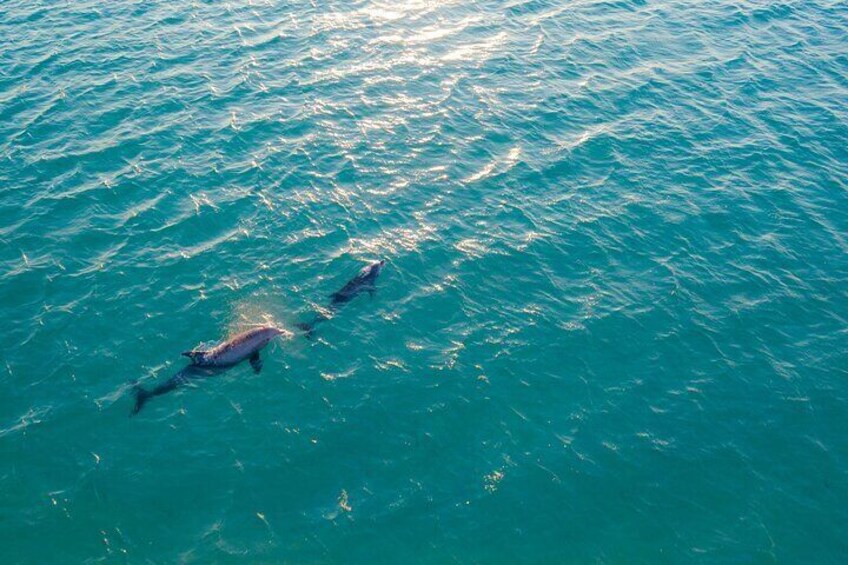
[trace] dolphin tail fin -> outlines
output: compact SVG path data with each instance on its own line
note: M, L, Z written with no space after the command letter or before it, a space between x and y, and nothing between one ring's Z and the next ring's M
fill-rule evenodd
M135 386L134 390L135 400L135 404L129 416L134 416L139 412L150 397L153 396L150 391L146 390L140 386Z

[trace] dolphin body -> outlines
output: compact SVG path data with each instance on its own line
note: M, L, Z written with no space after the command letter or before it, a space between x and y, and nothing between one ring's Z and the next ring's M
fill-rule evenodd
M150 398L167 393L196 378L212 376L220 373L247 359L248 359L255 373L259 373L263 367L259 352L264 347L275 337L284 332L272 326L262 326L241 333L221 343L210 349L196 349L181 353L191 359L191 363L165 382L150 390L146 390L139 386L135 386L135 405L130 415L136 415Z
M356 276L345 284L340 290L330 295L330 302L327 306L327 310L334 312L339 309L342 305L350 301L363 292L367 292L372 298L376 289L375 285L377 277L379 276L385 264L385 260L380 260L371 263L362 268ZM300 323L296 326L305 331L306 337L311 339L314 333L314 330L318 323L331 319L326 315L318 313L310 323Z

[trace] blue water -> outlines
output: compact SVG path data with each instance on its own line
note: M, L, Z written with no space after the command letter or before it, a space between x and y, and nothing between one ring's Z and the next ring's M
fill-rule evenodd
M0 4L0 527L0 562L629 563L847 563L848 545L848 6L839 1L728 1L247 2L73 1L2 0ZM131 419L133 382L154 387L185 366L179 352L262 323L274 323L290 332L264 351L265 369L257 376L247 364L152 401ZM296 328L366 263L387 259L375 296L352 300L307 341Z

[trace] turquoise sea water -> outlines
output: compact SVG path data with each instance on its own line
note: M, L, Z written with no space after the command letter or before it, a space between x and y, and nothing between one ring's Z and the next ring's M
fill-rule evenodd
M848 6L836 1L313 2L126 2L3 0L0 4L0 554L2 563L105 562L515 563L848 563ZM248 365L155 400L131 419L133 381L149 387L179 371L184 349L269 321L294 332L264 351L265 369L256 376ZM358 297L308 341L294 327L375 257L388 260L374 299Z

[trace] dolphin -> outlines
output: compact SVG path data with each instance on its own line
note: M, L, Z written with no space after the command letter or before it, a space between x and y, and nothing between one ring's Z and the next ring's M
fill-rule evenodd
M330 301L326 308L329 312L334 312L339 309L342 305L350 301L363 292L367 292L372 298L376 289L375 285L377 277L379 276L385 264L385 260L381 260L370 263L362 268L356 276L349 281L338 291L330 295ZM312 321L307 323L300 323L296 326L305 331L306 338L311 338L318 323L331 319L326 315L321 313L317 313Z
M283 333L281 329L271 326L261 326L241 333L209 349L195 349L181 353L190 359L191 363L165 382L150 390L138 386L134 388L135 402L131 415L137 414L149 399L171 391L195 378L213 376L248 359L255 373L259 373L263 367L259 352L264 347L275 337Z

